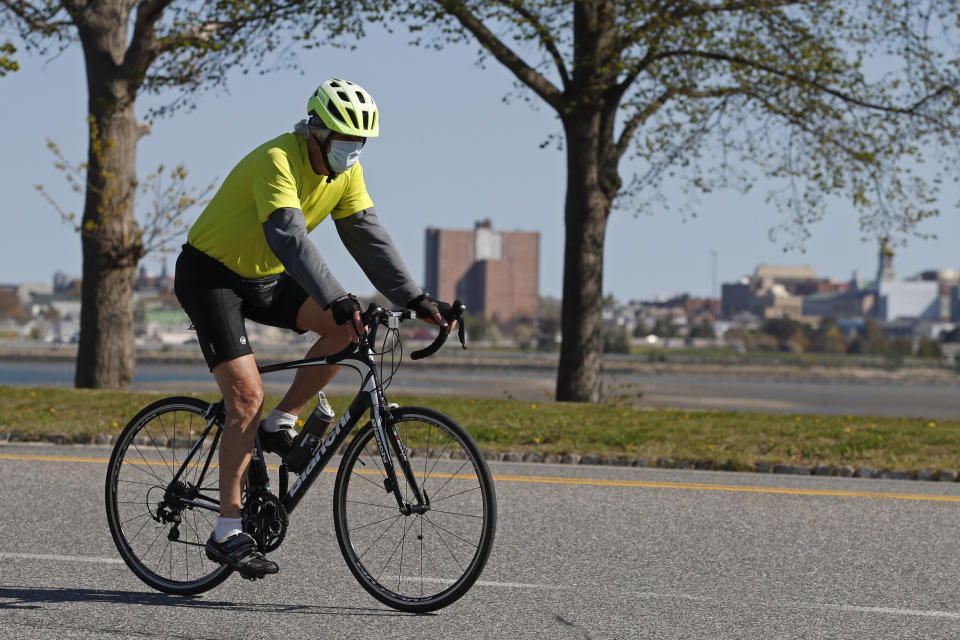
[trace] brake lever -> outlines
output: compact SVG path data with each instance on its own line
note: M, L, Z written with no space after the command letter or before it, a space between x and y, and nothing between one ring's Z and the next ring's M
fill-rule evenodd
M458 317L459 324L458 329L458 337L462 347L466 351L468 348L465 341L465 323L463 322L462 317Z

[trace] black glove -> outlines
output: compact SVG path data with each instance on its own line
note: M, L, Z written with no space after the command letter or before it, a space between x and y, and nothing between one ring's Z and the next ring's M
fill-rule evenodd
M451 306L449 303L437 300L430 297L426 294L422 294L407 303L407 308L415 311L418 318L430 319L434 319L435 314L439 313L448 323L451 319Z
M356 297L351 294L348 294L337 299L329 305L329 309L332 311L333 317L337 325L344 325L353 320L355 312L361 312L362 308Z

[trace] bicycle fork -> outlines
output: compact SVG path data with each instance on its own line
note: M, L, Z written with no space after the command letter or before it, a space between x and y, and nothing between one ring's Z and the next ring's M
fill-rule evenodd
M400 511L403 515L422 514L430 510L429 496L418 485L406 450L389 409L389 405L374 403L371 409L373 430L384 465L385 474L384 487L388 493L393 493ZM393 459L394 455L414 499L416 504L405 501L398 479ZM385 414L386 421L380 414Z

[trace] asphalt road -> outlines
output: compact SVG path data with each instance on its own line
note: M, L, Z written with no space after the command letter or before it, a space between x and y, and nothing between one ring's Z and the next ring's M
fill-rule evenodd
M333 535L330 510L333 473L324 474L295 513L287 540L273 556L281 565L281 574L253 584L234 576L215 590L194 598L171 597L148 590L120 561L105 524L102 493L108 448L1 445L0 456L0 638L67 640L77 638L605 638L956 638L960 633L960 598L955 587L960 565L955 524L960 520L959 484L559 465L493 464L500 506L496 546L480 582L459 602L433 615L411 616L384 608L357 585L342 560Z

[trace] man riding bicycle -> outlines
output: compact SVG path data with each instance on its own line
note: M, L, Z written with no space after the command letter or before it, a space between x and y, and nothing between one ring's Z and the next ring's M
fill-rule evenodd
M204 356L225 400L226 416L220 452L220 518L206 545L207 556L256 578L279 571L277 565L258 552L254 539L242 531L241 495L258 428L263 448L284 455L294 439L297 416L310 399L334 378L340 367L300 368L291 387L262 423L263 387L243 319L300 332L312 331L320 335L305 357L327 356L340 352L362 335L361 304L338 283L307 234L328 216L333 218L339 237L375 287L393 303L416 311L418 317L445 327L449 304L429 298L411 277L386 230L380 224L364 182L358 158L367 139L379 135L379 112L370 94L352 82L332 78L321 85L308 99L307 118L296 125L293 133L283 134L254 149L235 166L190 230L176 266L175 294L193 323Z

